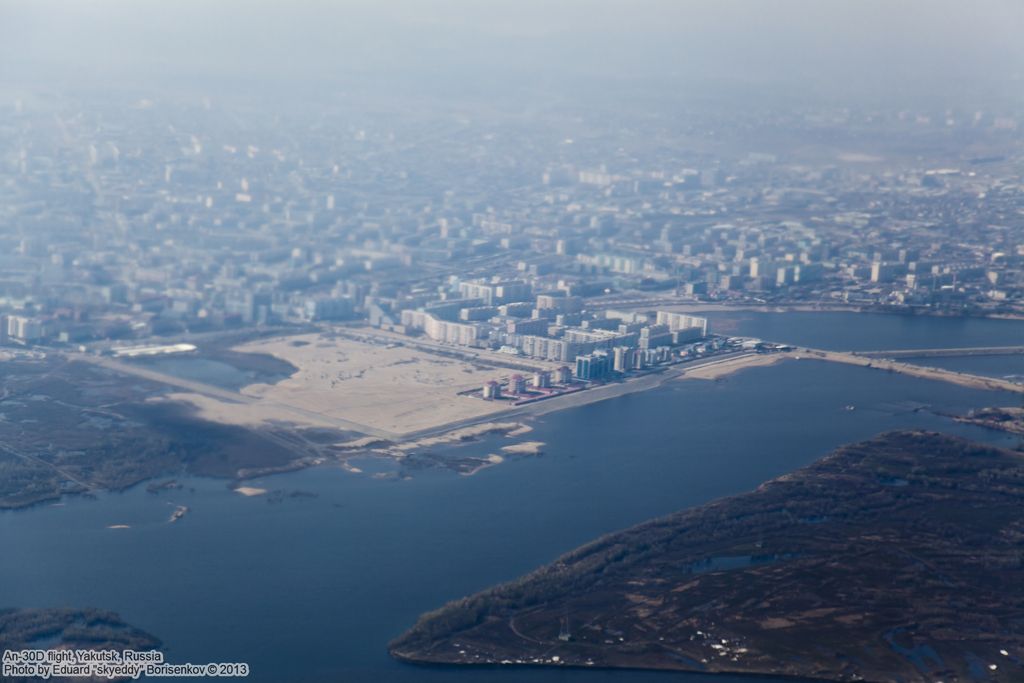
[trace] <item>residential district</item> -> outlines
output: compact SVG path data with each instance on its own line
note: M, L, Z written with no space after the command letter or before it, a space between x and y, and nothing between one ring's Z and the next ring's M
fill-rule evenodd
M710 114L691 111L692 126L670 127L652 115L647 130L630 133L599 112L555 112L541 120L476 118L448 109L372 117L342 108L284 118L259 108L213 103L208 98L158 101L121 95L89 100L37 97L0 104L0 343L99 349L161 343L213 331L356 323L445 344L552 362L552 369L511 380L503 389L517 395L520 381L540 390L575 379L589 380L699 354L709 333L707 319L688 313L720 305L876 309L915 313L1018 315L1024 312L1024 245L1018 241L1022 190L1020 120L1002 111L889 111L826 109L787 114L734 113L727 127ZM873 153L894 138L902 141L899 155ZM502 387L490 382L479 389L486 398L501 396ZM725 131L756 130L758 134L721 139ZM826 141L792 148L792 138Z

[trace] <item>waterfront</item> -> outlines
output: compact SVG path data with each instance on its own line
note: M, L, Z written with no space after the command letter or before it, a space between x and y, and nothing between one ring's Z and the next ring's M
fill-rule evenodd
M865 351L869 350L1011 346L1024 344L1024 321L969 317L938 317L877 313L831 312L802 312L770 313L746 311L708 312L712 330L719 334L753 336L767 340L829 350Z
M986 356L943 357L925 358L909 358L904 360L910 363L977 375L1018 382L1024 382L1024 355L994 355Z
M954 423L931 412L953 412L1015 400L1013 396L819 361L800 360L746 370L718 381L684 381L538 417L527 439L546 443L543 456L516 456L467 478L442 469L416 470L409 479L382 478L325 467L255 480L250 485L271 490L267 496L245 497L230 491L222 480L184 479L185 488L151 495L145 487L0 515L0 606L96 606L119 611L125 620L164 639L171 662L248 661L255 681L596 681L657 681L681 676L619 671L421 669L390 660L384 646L423 613L449 600L517 576L603 533L722 496L740 492L814 460L836 446L895 428L930 428L1010 446L1014 437ZM898 317L874 321L879 348L890 348L902 333ZM511 439L495 437L437 452L485 455ZM174 503L187 505L191 512L177 524L165 523ZM740 678L690 676L684 680L735 682Z

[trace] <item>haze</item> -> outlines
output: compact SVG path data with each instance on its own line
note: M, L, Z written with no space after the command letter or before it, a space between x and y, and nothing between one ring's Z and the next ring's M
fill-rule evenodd
M838 97L906 98L938 92L952 100L965 90L1004 94L1023 71L1024 51L1017 36L1024 23L1024 4L1007 0L961 2L928 0L845 2L794 0L694 2L657 0L542 3L535 1L330 2L152 1L103 0L88 2L6 0L0 4L0 76L5 82L146 85L187 82L273 89L282 84L319 85L357 81L384 86L412 84L439 92L489 91L505 92L536 82L564 87L581 82L652 84L658 88L717 86L767 86Z

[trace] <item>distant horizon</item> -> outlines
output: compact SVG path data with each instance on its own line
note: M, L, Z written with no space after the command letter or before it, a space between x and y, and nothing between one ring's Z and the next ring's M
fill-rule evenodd
M1015 35L1024 23L1024 3L996 0L971 3L929 0L842 2L724 0L713 4L660 0L544 3L447 1L386 3L302 1L296 3L97 0L93 2L3 0L0 4L0 84L160 87L193 83L207 86L288 92L297 86L332 88L347 82L461 95L513 94L528 98L534 90L573 90L591 84L619 91L628 86L651 90L685 88L697 93L718 92L760 103L771 90L852 103L862 99L899 102L934 101L953 103L989 96L1019 99L1011 85L1024 79L1024 45Z

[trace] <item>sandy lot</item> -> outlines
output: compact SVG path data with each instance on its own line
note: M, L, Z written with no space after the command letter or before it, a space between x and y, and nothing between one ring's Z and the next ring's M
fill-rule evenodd
M265 494L267 490L263 488L244 486L239 486L233 490L246 497L251 497Z
M235 351L269 354L287 361L300 368L294 375L276 384L255 384L242 388L242 402L223 401L216 397L191 393L176 393L168 398L191 402L207 418L227 423L254 424L278 421L352 429L377 436L394 438L406 433L487 415L503 409L506 405L458 395L460 391L478 387L486 380L514 374L514 370L478 367L468 362L402 346L385 347L344 338L329 338L316 333L251 342L237 347Z
M712 380L720 378L746 368L772 365L786 358L788 354L778 353L772 354L746 354L686 370L679 378L684 379L701 379Z
M531 455L536 455L542 453L545 442L535 441L528 441L520 443L508 445L501 448L502 451L512 454Z
M404 443L410 448L432 446L412 434L451 425L457 430L448 435L426 439L458 439L474 436L461 430L488 430L494 427L487 419L509 409L508 404L458 395L463 391L479 387L483 382L517 373L515 369L476 365L471 361L440 355L406 345L374 343L348 338L312 333L255 341L234 347L234 351L268 354L287 361L299 369L290 377L275 384L251 384L237 393L175 379L174 383L182 389L158 400L184 401L196 407L201 417L217 422L252 426L285 423L302 426L336 428L368 435L347 445L353 448L370 448L382 440ZM539 414L658 386L671 375L641 377L622 384L608 385L549 400L520 410L525 413ZM713 380L747 367L772 364L786 355L747 354L679 371L682 378ZM528 431L520 422L508 425L519 435Z

